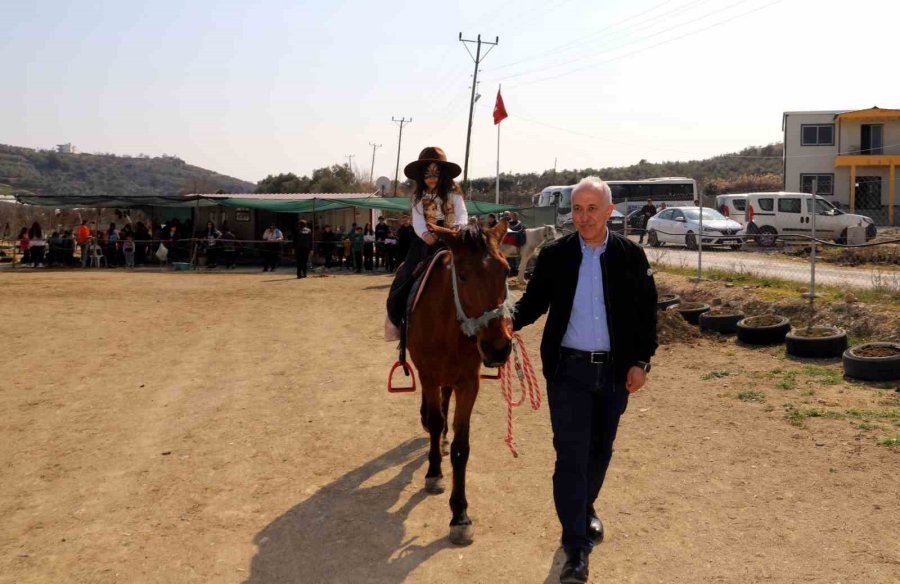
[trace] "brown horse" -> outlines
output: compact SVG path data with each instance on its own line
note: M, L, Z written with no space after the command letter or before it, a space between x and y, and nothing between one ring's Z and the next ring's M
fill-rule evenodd
M442 452L446 455L447 419L451 394L455 396L452 443L449 452L453 471L453 482L450 504L452 514L449 538L455 544L466 544L472 541L472 523L467 514L468 505L465 494L465 474L469 451L470 418L478 392L481 366L498 367L506 362L511 350L512 330L505 317L509 316L507 278L509 267L499 248L499 243L508 228L505 220L493 228L484 230L472 225L456 230L434 227L434 231L450 250L434 268L418 303L410 314L408 329L408 346L410 355L419 375L422 393L421 422L430 435L429 461L425 486L427 492L435 494L444 492L441 467Z

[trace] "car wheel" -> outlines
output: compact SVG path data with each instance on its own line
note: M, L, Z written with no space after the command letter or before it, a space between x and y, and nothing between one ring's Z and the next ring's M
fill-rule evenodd
M661 245L657 232L654 230L650 230L648 233L648 242L651 247L660 247Z
M812 333L816 336L810 336L805 329L795 329L785 335L786 353L797 357L816 358L831 358L840 357L847 348L848 343L846 331L835 327L812 327Z
M696 237L693 232L688 232L685 237L685 244L688 250L694 250L698 249L697 241Z
M868 381L887 381L900 380L900 343L876 342L853 346L843 353L843 362L844 374L851 378Z
M848 233L846 228L844 228L837 239L835 239L835 242L840 245L846 245L847 241L847 235Z
M786 335L790 330L790 323L788 318L775 315L762 315L746 318L737 323L736 329L738 341L752 345L775 345L783 343Z
M770 247L774 246L777 239L777 232L772 226L764 226L759 229L759 233L757 236L757 242L760 247Z
M875 238L877 234L877 228L875 224L868 224L866 228L866 239L867 241Z
M699 315L699 326L701 331L711 331L726 334L736 333L737 328L737 323L745 318L745 314L741 313L735 314L715 314L710 312L706 312Z

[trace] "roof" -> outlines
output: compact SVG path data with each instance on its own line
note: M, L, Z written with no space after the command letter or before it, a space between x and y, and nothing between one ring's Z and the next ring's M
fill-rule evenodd
M863 121L893 119L900 119L900 109L884 109L876 106L871 108L840 113L835 116L835 119L841 121Z
M230 199L261 200L284 201L302 201L316 199L334 200L353 199L358 199L372 197L381 197L380 192L372 193L361 193L229 193L219 193L188 195L189 196L198 196L204 199Z

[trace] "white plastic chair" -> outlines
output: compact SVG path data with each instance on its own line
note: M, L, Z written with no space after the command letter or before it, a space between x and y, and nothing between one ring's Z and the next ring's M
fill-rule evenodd
M108 267L107 259L105 257L100 246L95 244L91 247L90 254L90 263L91 267L100 267L101 261L104 266Z

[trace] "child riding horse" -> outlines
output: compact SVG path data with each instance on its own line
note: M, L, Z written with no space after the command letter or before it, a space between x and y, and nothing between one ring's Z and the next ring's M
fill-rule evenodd
M385 341L398 341L400 334L399 329L406 317L406 307L415 269L427 257L431 254L437 242L435 234L430 230L429 225L437 225L450 228L466 226L469 220L462 192L453 179L462 171L457 164L448 161L444 151L437 147L425 147L417 160L407 165L404 170L405 175L414 181L415 187L412 198L412 221L414 234L405 260L397 272L387 300L387 316L385 320Z

